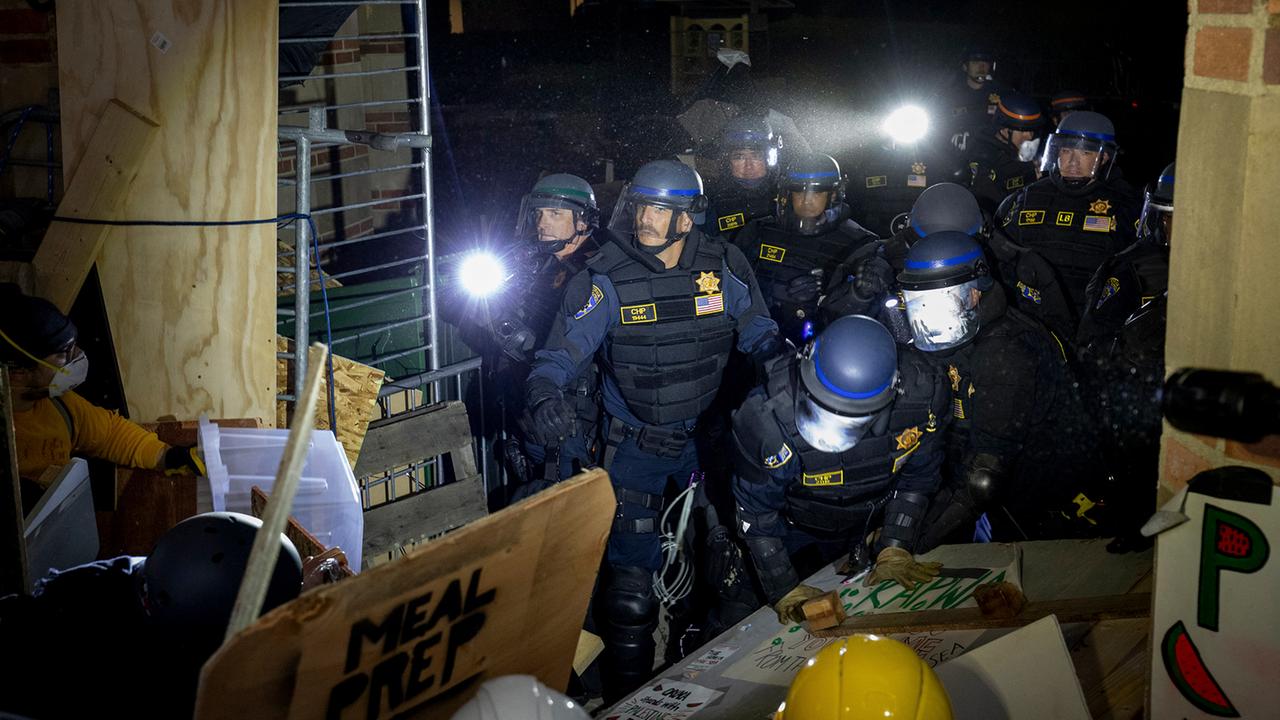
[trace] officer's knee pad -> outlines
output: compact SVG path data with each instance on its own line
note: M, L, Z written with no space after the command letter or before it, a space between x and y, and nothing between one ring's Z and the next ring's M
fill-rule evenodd
M613 566L611 580L605 592L605 608L609 624L617 628L651 628L656 625L658 606L652 589L652 572L635 566Z
M1002 461L994 455L983 453L976 455L969 465L966 474L966 490L974 507L986 507L996 498L1005 475Z

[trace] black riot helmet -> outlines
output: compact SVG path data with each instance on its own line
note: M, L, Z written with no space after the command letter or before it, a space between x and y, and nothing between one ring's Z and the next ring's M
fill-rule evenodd
M1040 172L1051 176L1055 184L1062 188L1075 189L1083 188L1093 181L1108 179L1120 147L1117 143L1114 124L1105 116L1094 111L1074 111L1065 118L1048 140L1047 146L1041 157ZM1073 165L1069 168L1063 166L1064 158Z
M23 293L17 284L0 283L0 344L0 362L20 367L32 367L42 362L45 357L69 348L77 339L77 328L71 320L48 300Z
M908 252L903 271L896 276L901 288L914 345L921 350L930 352L949 349L970 341L980 329L977 309L979 293L990 289L993 283L983 251L975 240L962 232L940 231L929 235L913 245Z
M779 164L779 155L783 145L781 135L776 133L768 121L761 117L750 115L741 115L729 120L722 129L719 137L718 146L725 165L726 176L742 182L733 176L728 164L735 151L749 150L759 154L767 168L767 177L776 175Z
M234 512L212 512L191 517L177 524L161 537L143 567L143 596L147 614L156 623L205 640L221 639L227 628L256 534L263 524L258 518ZM298 596L301 590L302 562L292 542L281 533L279 554L263 605L263 613Z
M844 199L845 183L838 164L831 156L819 153L809 153L798 156L788 163L778 182L778 194L775 210L777 221L782 228L802 234L818 234L838 219L840 206ZM829 193L824 208L814 216L811 212L799 212L792 193L823 193Z
M995 119L998 126L1021 130L1036 130L1044 124L1044 117L1039 103L1029 96L1013 93L1002 93L999 102Z
M963 69L968 76L979 83L984 84L992 79L991 73L996 71L997 62L995 55L989 48L978 46L971 46L966 50L962 64ZM969 73L969 64L975 62L984 62L989 63L989 69L987 74L979 76L975 76Z
M916 200L909 214L909 224L915 234L921 238L940 231L958 231L970 236L984 235L986 228L986 220L972 192L957 183L944 182L927 187Z
M556 173L541 178L522 201L515 235L522 240L533 243L539 251L549 254L558 252L575 239L577 234L562 238L540 238L538 230L538 211L544 209L563 209L572 211L575 229L579 221L586 225L586 235L599 226L599 211L593 189L586 180L572 174Z
M678 230L677 225L681 213L688 213L694 225L703 223L708 202L700 175L692 168L676 160L656 160L643 165L623 188L608 227L622 237L630 236L635 247L646 254L657 255L686 234ZM671 210L672 214L666 230L666 242L659 246L642 245L636 238L636 221L638 208L645 205Z
M876 413L891 405L897 392L897 346L890 332L876 320L860 315L848 315L834 321L807 345L801 356L796 407L797 428L804 439L817 449L827 452L841 452L854 446L865 433Z
M1152 238L1166 246L1170 245L1174 202L1175 163L1170 163L1162 172L1153 185L1146 190L1139 226L1139 237Z
M1050 101L1050 114L1056 127L1066 115L1077 110L1088 110L1090 107L1087 96L1082 92L1074 90L1060 90L1052 95Z

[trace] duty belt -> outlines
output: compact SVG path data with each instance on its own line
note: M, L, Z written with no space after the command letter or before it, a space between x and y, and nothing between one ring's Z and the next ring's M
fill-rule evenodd
M693 440L693 429L669 428L651 425L646 425L639 428L626 424L615 418L611 420L603 466L606 470L610 468L617 448L625 439L634 437L637 447L643 451L667 458L677 458L682 455L689 441Z

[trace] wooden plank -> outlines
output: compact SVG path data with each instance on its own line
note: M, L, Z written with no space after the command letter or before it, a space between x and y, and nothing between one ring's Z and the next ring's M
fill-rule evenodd
M83 154L83 158L69 182L57 212L59 216L92 219L122 219L118 212L131 191L133 182L159 133L157 124L114 99L107 103ZM51 301L64 313L69 312L111 229L104 225L88 225L54 221L45 235L32 262L37 294Z
M385 378L385 371L334 354L333 361L335 412L338 427L335 434L353 468L357 466L360 453L369 425L376 411L379 391ZM315 419L316 428L320 430L330 429L328 404L328 373L322 380L322 392ZM292 387L289 376L290 364L280 357L277 361L277 387ZM284 414L285 403L277 403L276 426L284 427L287 423ZM290 350L292 343L284 336L276 336L277 350L283 352Z
M810 630L811 634L818 637L842 637L857 633L895 633L1021 627L1051 614L1056 616L1061 624L1131 618L1148 617L1150 612L1151 593L1130 593L1126 594L1050 601L1029 602L1018 616L1010 618L985 617L978 608L965 608L867 615L851 618L835 627L823 630Z
M487 511L487 504L480 478L472 477L407 496L372 508L364 513L364 534L363 557L370 558L389 551L404 543L451 530L484 516Z
M1148 617L1124 620L1110 620L1096 623L1071 651L1071 656L1092 716L1096 718L1106 717L1129 718L1140 715L1144 704L1150 624Z
M86 160L91 137L109 101L116 99L159 123L160 129L117 216L128 219L219 221L273 218L276 214L277 3L224 0L179 3L172 0L67 0L58 6L57 38L64 172L70 178ZM274 422L275 227L271 222L263 225L211 227L112 227L97 263L131 417L139 421L171 416L253 417Z
M304 560L308 557L319 556L328 549L290 514L284 533L294 544L300 555ZM255 485L250 488L250 509L253 516L261 519L267 503L268 496L259 486Z
M229 720L367 716L447 719L485 679L507 674L528 673L554 688L564 689L616 503L606 473L594 469L413 551L401 559L316 590L272 611L220 649L203 668L195 716L200 720ZM376 666L379 678L396 689L374 686L373 710L369 710L370 677Z
M463 446L470 447L471 435L465 404L454 401L429 406L370 424L355 471L356 478L363 477L446 453Z
M7 367L0 363L0 596L26 592L28 570L24 531L24 516L21 494L10 393L11 389Z

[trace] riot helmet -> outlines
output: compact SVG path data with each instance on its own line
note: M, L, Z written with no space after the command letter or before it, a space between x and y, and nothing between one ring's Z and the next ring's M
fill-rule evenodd
M540 253L553 254L561 251L580 236L589 234L599 226L599 211L593 189L586 180L570 174L558 173L542 177L522 200L515 236L532 244Z
M897 278L901 288L914 345L920 350L932 352L953 348L972 340L980 329L978 303L981 293L990 289L993 283L983 251L974 239L961 232L941 231L929 235L912 246L908 252L903 269Z
M700 175L692 168L676 160L658 160L647 163L639 169L631 181L624 186L608 227L621 237L630 236L635 248L647 254L656 255L686 236L692 225L704 222L708 202Z
M1088 110L1090 107L1087 96L1083 93L1075 90L1060 90L1052 95L1050 101L1050 110L1051 118L1055 127L1070 113L1079 110Z
M1082 188L1094 180L1104 180L1108 178L1119 150L1113 123L1105 116L1095 112L1082 110L1073 112L1065 118L1048 140L1045 150L1041 157L1040 172L1051 176L1056 184L1069 188Z
M779 163L779 154L782 147L782 138L764 118L748 115L740 115L728 121L720 133L719 147L724 164L725 176L744 187L755 188L777 174Z
M1139 237L1152 238L1166 246L1170 245L1174 207L1173 201L1176 163L1170 163L1162 172L1154 184L1146 190L1139 225Z
M897 390L897 346L891 334L883 325L866 316L850 315L837 319L806 345L801 355L795 412L798 433L813 447L824 452L842 452L856 445L880 411L891 405Z
M579 705L561 693L551 689L531 675L506 675L489 679L480 685L473 697L453 714L451 720L589 720L589 715Z
M981 47L971 47L966 51L962 65L962 69L965 75L965 79L972 85L980 87L991 81L996 70L996 57L989 49Z
M780 178L775 211L778 223L784 229L806 235L818 234L840 218L839 210L844 198L845 183L838 164L831 156L818 153L809 153L797 157L788 163Z
M165 533L145 561L142 575L144 604L148 615L154 622L206 640L220 639L226 630L246 568L255 537L263 524L258 518L234 512L209 512L183 520ZM301 591L302 563L297 550L288 538L279 534L279 554L262 608L264 613L297 597Z
M1020 161L1028 162L1037 158L1040 142L1038 135L1040 129L1044 124L1044 117L1039 103L1027 96L1014 93L1005 93L1000 96L995 119L997 137L1017 152Z
M961 232L970 236L985 234L986 220L972 192L957 183L944 182L927 187L916 200L909 214L909 224L914 233L920 238L944 230Z

